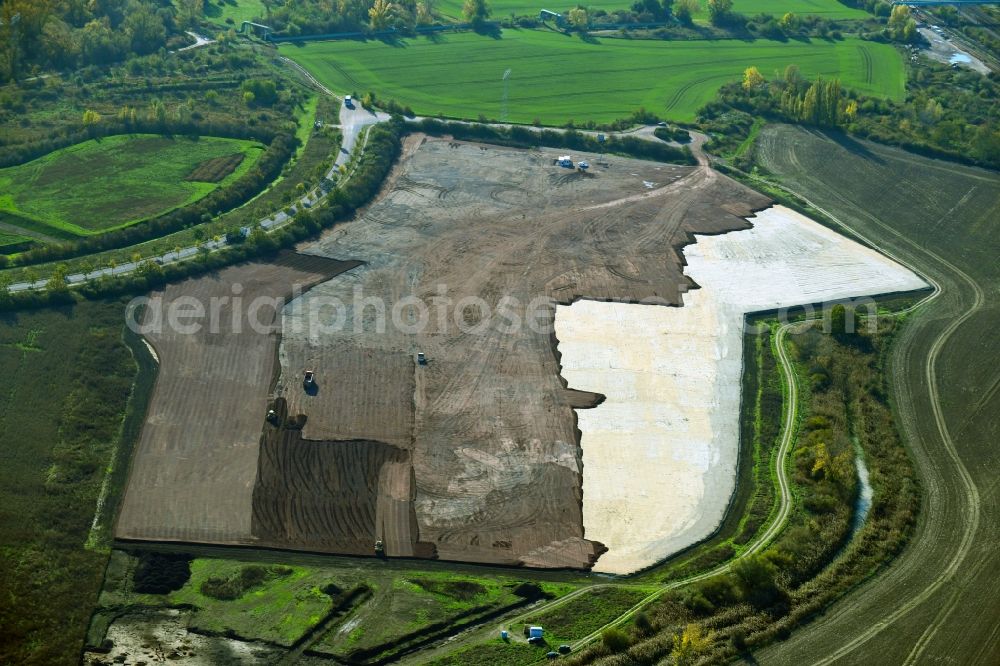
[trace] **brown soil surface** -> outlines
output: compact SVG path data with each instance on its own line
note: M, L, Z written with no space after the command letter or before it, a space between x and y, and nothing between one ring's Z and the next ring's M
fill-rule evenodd
M276 369L277 329L273 304L262 307L257 319L273 328L270 333L256 333L249 324L247 306L257 297L286 298L311 285L358 265L354 262L338 262L285 253L272 263L247 263L173 285L152 295L163 299L164 311L179 298L194 298L208 311L213 298L230 297L218 310L220 326L215 331L206 323L196 334L184 334L167 326L146 335L161 363L147 417L136 451L116 530L117 538L225 543L246 543L251 537L251 496L256 470L261 430ZM234 325L233 298L236 290L244 305ZM151 324L152 308L147 309L144 324Z
M278 416L277 424L266 426L262 437L258 473L253 495L252 535L259 544L358 555L372 555L376 539L385 532L387 555L414 555L411 525L413 519L411 471L408 451L376 441L315 441L302 439L302 416L288 416L286 402L279 398L273 406Z
M287 508L306 500L321 481L304 469L301 482L275 481L272 472L298 463L288 449L262 463L257 492L286 508L284 519L270 512L266 532L274 537L323 541L296 546L355 553L349 539L381 538L394 545L389 553L431 555L446 559L548 567L589 567L603 547L584 538L581 510L581 463L574 409L593 406L601 397L564 388L551 329L554 303L581 298L632 301L654 298L679 306L683 293L694 286L683 275L679 249L693 233L718 233L750 226L742 216L768 205L770 200L704 167L680 167L614 157L574 154L594 165L587 175L553 165L557 150L525 151L413 137L381 197L359 219L334 229L303 252L365 264L313 288L285 312L276 396L287 399L290 414L307 417L301 432L284 434L291 446L314 446L308 455L356 470L366 478L345 480L309 508L318 514L288 518ZM509 317L483 319L477 307L448 308L443 320L434 305L442 293L454 303L466 297L482 298L493 312L506 296L520 302L506 311L524 320L529 300L545 297L535 316L542 327L508 326ZM430 305L429 320L419 332L392 325L392 305L412 295ZM379 331L376 306L367 305L357 327L355 289L386 304L388 324ZM344 305L345 325L318 330L309 320L329 322L333 299ZM303 369L316 370L318 389L309 395L301 384ZM364 513L345 529L342 516L354 509ZM419 321L416 311L402 310L404 325ZM455 321L482 326L475 332L461 331ZM414 362L417 351L427 354L427 365Z

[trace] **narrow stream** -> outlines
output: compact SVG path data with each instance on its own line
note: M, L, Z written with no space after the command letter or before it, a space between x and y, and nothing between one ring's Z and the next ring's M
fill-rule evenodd
M864 460L864 453L859 443L855 440L855 463L860 487L857 495L850 536L852 538L864 524L872 503L873 489L870 483L869 472Z

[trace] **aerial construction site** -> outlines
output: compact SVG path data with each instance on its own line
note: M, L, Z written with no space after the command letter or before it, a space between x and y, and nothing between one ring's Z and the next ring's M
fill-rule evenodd
M119 539L261 546L362 556L411 557L545 568L577 568L624 574L640 570L710 535L725 515L736 479L742 327L747 312L922 288L921 278L875 252L844 238L707 167L675 166L596 154L565 156L553 151L510 149L416 135L407 137L402 157L376 200L359 216L272 262L246 264L168 287L161 302L220 295L220 330L190 335L151 332L146 335L162 365L116 530ZM271 299L267 332L250 331L238 308L260 297ZM587 164L578 170L559 165L562 157Z

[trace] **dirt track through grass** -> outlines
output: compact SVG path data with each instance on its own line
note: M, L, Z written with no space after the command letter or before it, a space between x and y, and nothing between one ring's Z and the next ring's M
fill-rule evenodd
M1000 311L993 286L997 281L995 221L1000 210L1000 178L988 172L919 157L897 150L780 126L763 132L757 157L795 191L892 252L940 285L942 295L909 319L893 349L889 368L898 416L921 475L925 499L917 531L910 546L889 569L834 606L823 619L755 655L761 664L869 663L873 654L890 663L920 663L941 658L983 664L996 649L995 615L981 611L996 606L990 579L1000 555L992 545L998 526L996 420L985 416L1000 409L996 394L988 390L998 380L995 364L982 365L982 358L996 358L998 342L993 334Z

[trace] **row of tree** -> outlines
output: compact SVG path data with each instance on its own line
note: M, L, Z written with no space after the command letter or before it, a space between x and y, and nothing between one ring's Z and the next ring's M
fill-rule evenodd
M458 139L478 141L521 148L545 146L597 153L617 154L665 162L694 165L696 161L688 147L679 148L663 143L649 141L630 136L607 136L602 139L594 134L588 134L572 129L560 131L546 129L536 130L521 126L504 127L495 125L448 122L426 117L413 125L421 131L434 136L450 135Z
M925 62L908 81L908 97L903 102L867 97L842 88L837 80L806 80L795 65L788 66L782 76L767 81L756 67L747 67L741 84L729 84L720 89L716 100L699 111L699 118L712 132L722 135L715 148L729 135L737 145L746 137L755 117L773 120L842 128L856 135L903 147L918 153L996 168L1000 167L1000 107L994 102L1000 94L1000 80L970 71L956 70L946 65Z
M350 218L358 208L368 203L379 190L399 154L404 125L401 119L371 127L366 145L351 176L336 189L330 192L324 203L311 210L299 210L291 223L276 231L265 233L259 226L255 227L245 241L215 252L204 251L188 261L161 265L151 260L143 261L135 271L127 275L113 277L107 276L88 281L78 289L70 289L65 280L68 268L58 266L50 276L44 290L9 292L10 278L0 272L0 310L12 310L69 303L81 296L94 299L122 294L145 293L164 284L217 269L241 261L271 256L283 248L288 248L338 222Z
M748 67L744 72L742 88L747 98L759 100L758 106L765 106L793 121L822 126L837 126L846 120L852 119L857 114L857 101L844 99L839 79L823 81L821 77L811 82L802 77L797 66L789 64L781 81L768 82L756 66Z

